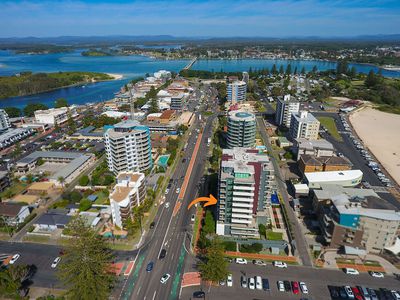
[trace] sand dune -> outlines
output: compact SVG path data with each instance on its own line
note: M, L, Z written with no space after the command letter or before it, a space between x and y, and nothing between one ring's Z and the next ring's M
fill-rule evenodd
M390 174L399 185L400 183L400 115L386 113L368 107L356 112L350 116L350 121L357 134L364 143L375 156L383 166Z

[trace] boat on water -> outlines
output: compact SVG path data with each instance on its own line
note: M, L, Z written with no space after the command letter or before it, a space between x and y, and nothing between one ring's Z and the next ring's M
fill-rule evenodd
M382 68L386 70L393 71L400 71L400 66L392 65L384 65Z

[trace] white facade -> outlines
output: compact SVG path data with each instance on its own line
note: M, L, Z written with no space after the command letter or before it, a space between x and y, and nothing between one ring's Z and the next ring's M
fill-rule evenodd
M107 130L105 134L105 145L107 156L109 170L117 174L121 172L127 171L144 172L152 167L150 135L149 127L141 125L138 121L125 121L117 124L112 128Z
M113 191L110 195L110 204L113 223L122 229L124 221L129 218L133 218L133 208L142 205L145 198L145 187L144 182L145 176L143 173L133 172L126 172L118 174L117 179L117 183L114 187Z
M292 101L290 95L286 95L282 98L278 98L276 110L276 123L280 126L284 126L288 128L290 127L292 113L296 113L299 112L300 104L298 101Z
M11 126L10 122L9 117L6 111L2 109L0 109L0 131L6 130L11 127Z
M290 134L293 139L301 138L305 138L311 140L317 140L318 138L320 123L312 114L306 111L302 111L298 113L292 113L291 121L290 126Z
M233 103L245 101L246 99L247 86L246 82L242 81L234 81L236 82L229 83L227 86L227 100Z
M363 175L363 172L360 170L347 170L345 171L338 171L316 172L307 172L304 174L309 188L313 189L317 189L321 188L321 184L332 184L339 185L343 187L352 187L357 185L361 183Z
M64 123L68 120L69 116L74 117L76 117L78 114L75 106L70 106L72 107L53 108L46 110L39 110L35 111L35 119L37 123L44 123L53 125L58 124Z

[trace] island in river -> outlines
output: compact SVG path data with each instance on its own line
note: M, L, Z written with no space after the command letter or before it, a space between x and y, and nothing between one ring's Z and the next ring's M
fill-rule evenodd
M44 73L21 72L20 74L9 76L0 76L0 99L17 96L24 96L39 93L70 86L79 85L101 81L105 81L109 80L118 79L115 75L111 74L92 72L66 72Z

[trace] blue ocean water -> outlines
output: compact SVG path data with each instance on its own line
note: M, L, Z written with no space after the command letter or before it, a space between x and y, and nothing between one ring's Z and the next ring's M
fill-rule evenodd
M177 72L187 64L189 60L160 60L144 56L121 56L87 57L81 55L81 49L70 53L43 54L39 55L17 54L10 51L0 51L0 76L11 75L24 71L41 72L76 71L89 71L119 74L123 75L124 79L97 83L60 89L54 91L27 96L15 97L0 100L0 108L10 106L22 108L27 104L40 102L52 107L55 99L62 97L67 99L70 104L82 104L90 102L98 102L113 98L114 94L126 83L132 79L163 69ZM274 63L277 67L291 63L293 71L296 66L299 72L303 66L309 72L315 64L319 70L335 69L336 64L332 62L301 60L266 60L245 59L241 60L200 60L193 65L193 69L215 71L247 71L250 67L254 69L271 68ZM358 72L368 73L372 69L377 72L378 68L374 66L358 64L354 64ZM390 77L400 77L400 72L382 70L382 75Z

